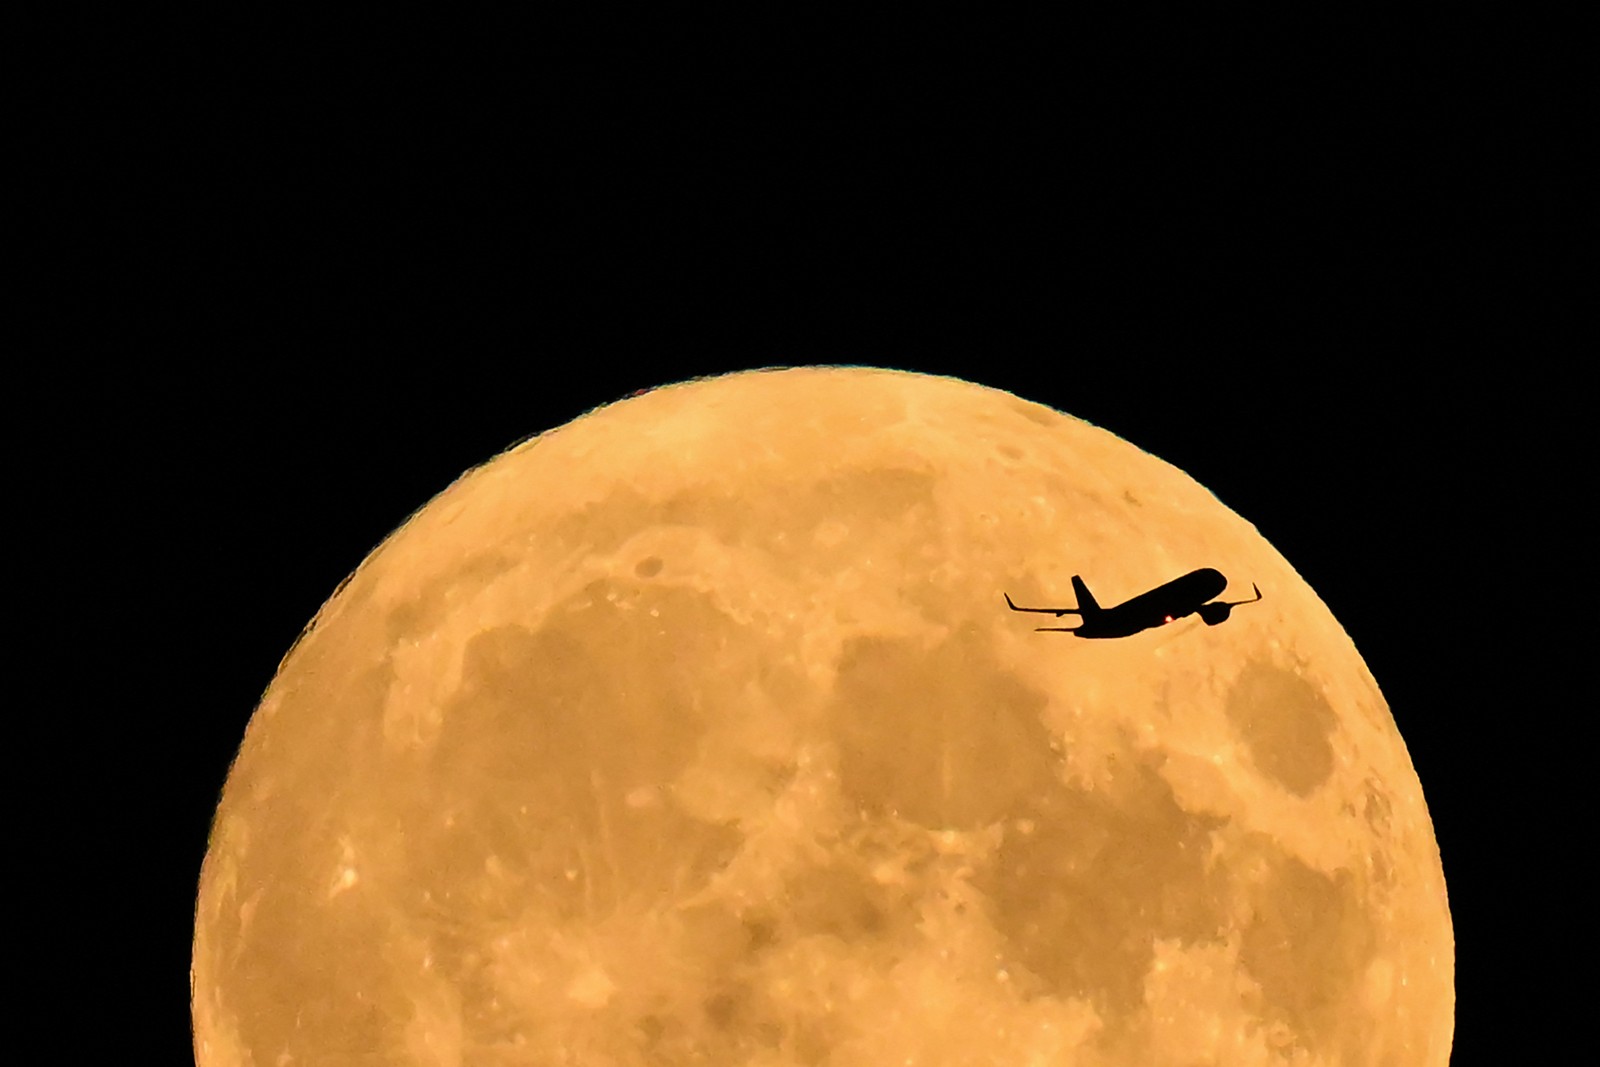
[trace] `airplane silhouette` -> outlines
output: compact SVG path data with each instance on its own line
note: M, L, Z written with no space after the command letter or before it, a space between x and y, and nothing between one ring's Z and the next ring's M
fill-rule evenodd
M1076 614L1083 619L1078 627L1037 627L1038 632L1070 632L1082 638L1113 638L1126 636L1169 623L1197 612L1207 625L1214 626L1228 619L1233 607L1262 600L1262 593L1253 582L1254 598L1235 602L1208 602L1226 589L1227 579L1214 568L1200 568L1113 607L1101 607L1079 575L1071 579L1079 606L1070 608L1019 607L1005 594L1006 603L1014 611L1061 615Z

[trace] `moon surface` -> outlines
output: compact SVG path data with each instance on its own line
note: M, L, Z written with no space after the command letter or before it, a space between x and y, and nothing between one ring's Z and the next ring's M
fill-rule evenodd
M749 372L662 388L594 411L470 471L406 522L334 594L287 656L253 716L218 809L199 885L192 974L195 1051L200 1067L650 1065L1445 1067L1453 1038L1453 937L1440 861L1419 781L1379 688L1329 609L1258 532L1181 471L1094 426L1010 394L952 379L856 367ZM1227 600L1266 594L1214 628L1193 617L1121 640L1038 633L1003 603L1070 604L1074 573L1109 605L1202 565L1228 575Z

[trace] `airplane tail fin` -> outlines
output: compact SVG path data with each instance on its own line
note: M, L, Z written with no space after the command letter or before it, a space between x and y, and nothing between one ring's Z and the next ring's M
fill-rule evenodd
M1080 576L1074 575L1071 581L1077 601L1079 612L1085 615L1099 611L1100 607L1085 583Z

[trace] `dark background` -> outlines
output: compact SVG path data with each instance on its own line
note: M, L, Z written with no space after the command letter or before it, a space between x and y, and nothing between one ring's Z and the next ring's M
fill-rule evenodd
M170 27L126 27L93 42L127 80L89 76L62 95L58 153L44 158L66 201L40 281L72 307L38 334L39 358L23 376L48 540L72 562L51 572L62 627L93 604L105 654L60 676L79 699L65 719L97 760L87 892L114 883L133 911L110 920L118 951L91 953L109 988L139 1004L153 1050L183 1061L193 900L210 817L251 709L304 623L375 544L464 469L608 400L691 376L775 364L852 363L932 371L1004 388L1095 422L1182 468L1258 527L1331 607L1379 680L1418 770L1438 832L1458 942L1456 1065L1534 1061L1565 1018L1547 958L1560 951L1557 852L1569 780L1555 770L1578 702L1559 691L1549 631L1562 629L1586 472L1572 400L1586 391L1564 328L1559 264L1570 250L1567 92L1539 34L1372 28L1373 52L1237 26L1220 54L1166 28L1120 42L1020 33L1004 40L951 24L908 33L759 34L722 49L666 27L528 37L460 52L419 28L328 27L211 27L202 46L173 47Z

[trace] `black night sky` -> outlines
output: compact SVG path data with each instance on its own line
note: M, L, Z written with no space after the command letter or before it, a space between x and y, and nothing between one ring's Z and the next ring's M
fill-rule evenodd
M1249 69L1228 61L1177 70L1152 61L1096 71L1033 43L928 52L900 40L892 79L862 78L878 53L846 54L832 73L801 55L666 63L652 40L602 38L559 63L511 54L444 63L417 41L376 40L339 28L323 47L275 51L242 34L182 62L129 97L92 101L105 127L95 172L74 179L92 208L62 228L77 323L41 350L40 411L70 410L40 444L34 472L77 472L58 549L101 562L75 568L70 593L103 602L111 659L93 673L96 709L68 721L109 748L96 879L135 871L134 913L114 919L139 942L107 965L108 982L136 990L157 1062L183 1062L193 897L211 813L250 711L297 632L370 548L459 473L518 440L636 390L697 375L775 364L852 363L935 371L1003 388L1095 422L1183 469L1259 528L1332 608L1379 681L1415 763L1437 827L1458 940L1457 1065L1537 1061L1561 1009L1548 988L1554 842L1574 830L1556 760L1583 712L1555 689L1550 612L1581 567L1569 562L1582 487L1577 426L1554 415L1581 387L1548 269L1568 248L1557 203L1572 187L1558 85L1529 82L1537 41L1493 63L1424 35L1371 62L1325 51ZM659 80L619 76L643 53Z

